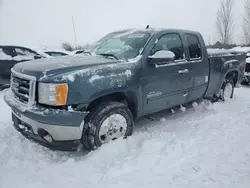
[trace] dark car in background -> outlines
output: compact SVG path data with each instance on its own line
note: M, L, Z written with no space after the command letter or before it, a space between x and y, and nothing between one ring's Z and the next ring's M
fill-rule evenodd
M26 61L43 58L47 57L46 56L28 48L21 46L4 45L0 45L0 89L2 89L9 86L10 81L11 69L14 65L21 62Z

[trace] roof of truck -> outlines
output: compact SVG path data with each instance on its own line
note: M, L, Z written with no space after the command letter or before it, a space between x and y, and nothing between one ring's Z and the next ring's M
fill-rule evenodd
M175 31L187 33L197 33L197 34L200 32L188 30L183 29L171 28L147 28L149 29L143 28L128 28L130 29L125 29L117 30L109 33L113 33L113 34L117 33L121 34L119 33L125 33L129 32L127 33L134 32L148 32L154 34L152 33L156 33L164 31L168 32L169 31Z

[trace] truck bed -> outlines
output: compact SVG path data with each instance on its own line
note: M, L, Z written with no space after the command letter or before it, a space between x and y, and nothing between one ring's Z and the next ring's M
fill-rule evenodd
M239 55L244 55L245 53L245 52L233 50L234 49L216 49L208 48L207 50L209 58L210 57L226 56Z
M210 70L209 82L213 84L209 84L209 87L207 91L208 95L212 94L217 89L215 88L220 88L219 86L224 79L225 78L221 78L222 74L220 73L227 73L225 72L229 69L234 70L236 71L239 67L241 71L237 73L238 77L237 81L242 79L240 78L244 76L240 73L243 72L246 61L246 57L245 53L241 52L237 52L232 50L216 49L207 49L208 53L209 62ZM236 87L241 82L237 82Z

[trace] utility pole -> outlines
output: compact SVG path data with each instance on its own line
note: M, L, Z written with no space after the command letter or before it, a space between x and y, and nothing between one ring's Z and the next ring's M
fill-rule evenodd
M211 44L211 37L209 35L208 42L209 47Z
M77 42L75 29L74 18L72 15L72 23L74 35L75 43L75 47L77 47Z

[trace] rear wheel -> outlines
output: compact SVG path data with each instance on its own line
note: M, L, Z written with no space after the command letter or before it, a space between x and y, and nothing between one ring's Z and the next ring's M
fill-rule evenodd
M225 80L222 86L221 91L220 98L222 101L226 101L232 98L233 98L234 92L234 84L233 80Z
M133 122L133 117L130 111L125 104L117 102L108 102L110 103L100 105L94 109L91 110L88 116L85 121L85 125L82 138L83 145L89 150L92 150L102 145L115 140L122 137L125 138L131 135L133 130L134 120Z

